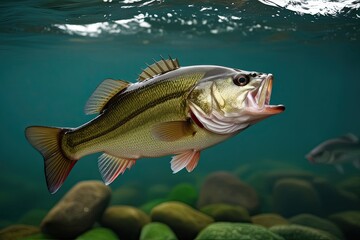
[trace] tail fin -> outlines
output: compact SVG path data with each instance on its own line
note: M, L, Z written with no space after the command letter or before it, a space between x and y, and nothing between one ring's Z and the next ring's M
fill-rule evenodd
M27 128L26 128L25 132L27 139L32 145L35 148L41 153L44 159L45 165L45 173L47 184L48 189L51 194L56 193L59 188L60 188L73 167L75 165L76 161L68 159L64 154L61 147L61 139L65 130L60 128L56 128L36 126L32 126Z

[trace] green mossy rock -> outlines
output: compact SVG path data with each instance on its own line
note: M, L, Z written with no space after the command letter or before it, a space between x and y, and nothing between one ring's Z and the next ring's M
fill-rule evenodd
M135 240L139 239L140 233L143 226L150 222L149 216L142 211L136 208L129 206L125 206L119 205L117 206L112 206L106 209L101 219L101 225L108 228L112 229L121 239L126 239Z
M12 225L3 229L0 230L0 239L9 240L16 240L20 239L36 234L40 233L40 229L38 227L26 225L22 225L18 224L20 225Z
M150 223L144 226L141 232L140 239L141 240L177 240L177 238L174 232L166 225L162 223L156 222L152 222L154 223Z
M305 180L296 179L290 178L285 178L276 182L274 186L273 193L273 198L274 210L283 216L290 217L304 212L309 213L318 213L321 208L321 201L318 193L311 183Z
M360 238L360 211L343 211L345 212L340 212L329 216L329 219L337 225L342 231L348 240L359 240Z
M268 229L281 236L286 240L338 240L340 239L335 236L334 236L327 232L309 227L302 226L300 225L291 224L289 225L274 226Z
M299 214L289 219L289 221L293 224L295 224L310 227L328 232L333 235L339 238L340 239L344 239L344 236L342 232L337 225L336 225L330 221L310 214Z
M143 211L148 214L150 214L153 208L158 205L167 201L166 199L155 199L153 200L152 200L140 206L139 208Z
M285 239L275 234L263 227L255 225L243 223L231 223L220 222L214 223L209 225L209 226L202 230L196 238L196 240L223 240L227 239L246 240L283 240Z
M211 204L201 208L200 211L212 217L217 222L251 222L250 217L248 211L244 207L225 204Z
M355 194L360 198L360 176L352 176L338 183L337 186L338 188L346 191L351 192Z
M193 207L195 207L197 199L198 199L198 192L196 188L193 185L185 183L183 183L175 186L170 192L167 198L170 201L175 201L182 202Z
M251 220L253 224L260 225L264 227L269 228L273 226L282 225L286 225L290 223L284 218L281 215L272 213L268 213L266 214L259 214L251 217Z
M151 215L152 221L161 222L169 226L175 233L179 239L194 239L199 232L208 225L214 221L212 218L199 211L198 211L183 203L179 202L166 202L157 206L152 210Z
M33 209L23 214L18 221L18 224L23 224L28 225L39 226L44 218L47 214L48 211L41 209Z
M100 228L96 228L92 229L76 238L76 240L118 240L118 237L112 230L105 228L98 227Z

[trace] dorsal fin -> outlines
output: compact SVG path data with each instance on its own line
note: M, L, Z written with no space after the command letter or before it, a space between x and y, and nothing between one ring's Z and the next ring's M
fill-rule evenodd
M170 57L166 60L161 57L161 60L159 61L155 61L154 59L154 64L150 65L146 65L149 66L144 70L141 73L138 78L138 81L144 81L144 80L152 78L157 75L163 74L170 71L177 69L180 67L179 63L177 59L173 59Z
M99 85L91 96L88 100L85 106L85 114L97 114L101 112L108 101L118 93L126 89L131 83L122 80L106 79Z
M345 135L341 137L341 138L350 142L351 142L355 143L359 141L356 135L352 134L353 133L349 133Z

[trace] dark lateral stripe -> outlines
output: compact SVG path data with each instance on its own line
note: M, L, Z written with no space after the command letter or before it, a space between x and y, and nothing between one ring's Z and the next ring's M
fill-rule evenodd
M142 107L133 112L123 119L112 126L112 127L105 130L95 135L90 136L87 138L76 139L79 141L72 141L71 145L74 147L81 144L95 139L105 135L115 130L123 125L132 119L150 109L160 104L170 100L178 98L185 94L187 90L186 91L171 93L173 94L166 95L153 101L148 103Z

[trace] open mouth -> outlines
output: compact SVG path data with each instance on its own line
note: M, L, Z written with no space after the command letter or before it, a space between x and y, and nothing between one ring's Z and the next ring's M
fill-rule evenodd
M259 112L267 114L277 114L283 112L286 108L282 105L270 105L270 101L272 89L273 76L270 73L261 83L260 87L250 92L247 96L247 107L251 109L253 111Z

